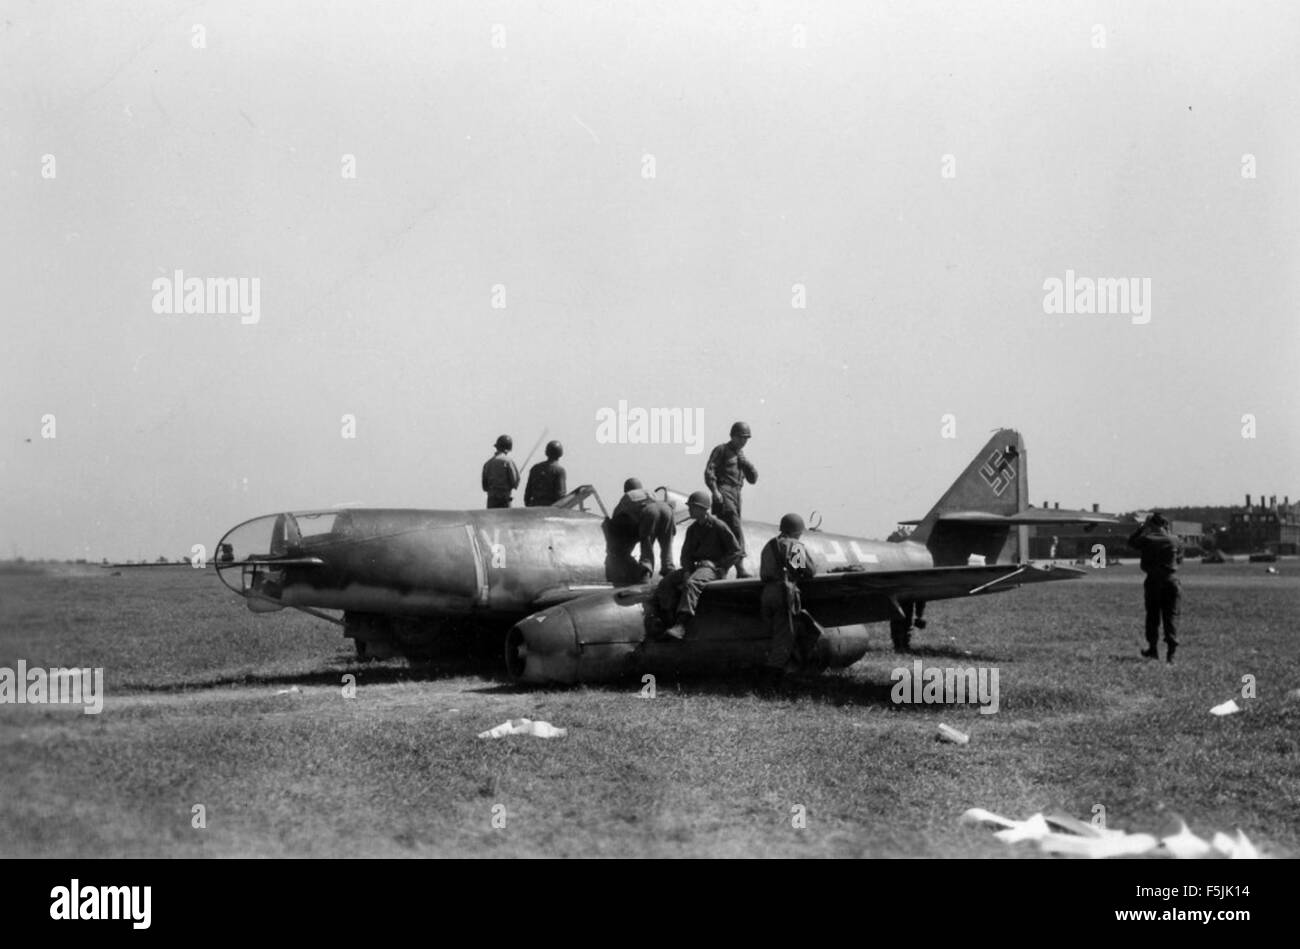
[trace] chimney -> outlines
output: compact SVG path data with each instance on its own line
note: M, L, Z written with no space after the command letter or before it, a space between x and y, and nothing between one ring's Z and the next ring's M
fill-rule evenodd
M1053 504L1054 509L1059 510L1059 502L1054 502L1054 506Z
M1099 513L1099 504L1095 502L1092 505L1092 513Z
M1269 506L1276 509L1277 504L1275 495L1271 495L1270 498Z
M1251 508L1251 495L1246 493L1245 498L1245 505L1248 510Z

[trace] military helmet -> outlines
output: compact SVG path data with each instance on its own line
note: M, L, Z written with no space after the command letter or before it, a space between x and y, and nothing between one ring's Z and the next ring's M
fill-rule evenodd
M805 529L805 524L803 518L794 512L783 516L780 521L779 528L781 533L787 535L801 534Z
M562 444L557 440L553 440L548 442L545 448L545 454L548 459L555 460L562 457L564 450Z
M642 489L642 482L638 479L634 477L626 479L623 486L623 491L626 493L633 490Z
M513 446L512 438L509 435L503 434L496 439L495 446L496 450L508 451L512 450Z
M732 426L730 430L730 436L733 437L739 436L752 437L750 426L744 422L737 421Z
M702 490L698 490L691 493L688 499L688 507L701 507L707 510L712 506L712 498L709 492Z

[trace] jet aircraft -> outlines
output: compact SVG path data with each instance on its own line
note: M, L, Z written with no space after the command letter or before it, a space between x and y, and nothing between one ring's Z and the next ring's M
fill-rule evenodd
M257 613L292 607L340 624L362 658L392 656L437 657L449 644L475 640L504 643L506 672L517 681L566 683L603 680L643 672L728 672L762 663L769 641L759 617L760 579L726 579L707 584L685 641L663 639L653 584L637 582L636 564L609 558L603 526L609 514L592 486L584 485L547 507L472 510L348 509L271 514L241 523L220 539L214 564L221 579ZM1080 578L1084 570L1028 563L1027 530L1033 525L1114 523L1115 518L1091 512L1032 508L1028 505L1027 457L1020 433L1006 428L996 432L923 519L900 523L915 528L883 542L811 529L802 538L824 571L803 583L800 639L803 662L812 667L848 666L869 648L866 624L888 621L896 649L909 648L914 603L1006 591L1024 584ZM747 568L756 575L761 547L779 531L771 524L745 521ZM660 487L659 491L686 520L683 494ZM679 551L685 532L679 528L674 544ZM343 611L341 620L323 610Z

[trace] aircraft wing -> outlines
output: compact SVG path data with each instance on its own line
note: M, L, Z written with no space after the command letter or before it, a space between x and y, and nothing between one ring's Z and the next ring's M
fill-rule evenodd
M323 566L325 562L321 558L313 556L251 556L242 560L212 561L213 565L219 569L248 566L279 568L290 566L298 567L315 566Z
M825 625L843 625L887 619L893 604L900 600L936 600L1003 591L1022 584L1082 578L1087 571L1055 565L1002 564L990 566L966 566L877 571L849 571L822 574L799 583L803 608ZM723 608L757 609L763 581L755 579L715 581L704 586L700 603Z

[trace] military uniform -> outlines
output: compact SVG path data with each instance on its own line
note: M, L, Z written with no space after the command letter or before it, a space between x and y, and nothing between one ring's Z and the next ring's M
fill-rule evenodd
M512 493L518 486L520 479L518 470L513 460L503 451L499 451L484 464L482 472L482 487L487 495L487 508L507 508L511 507Z
M525 507L552 505L567 493L567 475L565 470L557 461L548 459L532 466L525 490Z
M757 478L756 468L745 458L742 449L735 448L730 441L715 447L711 453L704 472L704 481L713 496L712 513L723 521L730 529L744 552L741 495L744 482L755 483ZM738 576L744 576L743 564L737 564Z
M760 559L760 577L764 583L760 602L763 625L771 634L771 642L765 664L768 669L781 672L790 661L795 645L796 617L802 612L797 581L817 575L818 566L810 553L800 540L782 534L768 542L763 548Z
M710 514L705 514L702 520L694 522L687 529L681 553L681 568L672 574L668 581L660 585L660 601L666 614L675 615L677 622L694 615L703 586L709 582L723 578L729 568L741 553L739 544L728 526Z
M1174 575L1182 556L1182 544L1166 527L1151 532L1145 524L1128 538L1128 545L1141 553L1140 567L1147 575L1144 584L1144 602L1146 614L1145 633L1149 648L1142 655L1156 659L1160 625L1163 621L1167 660L1172 662L1177 646L1176 622L1180 609L1181 592L1179 582Z
M675 530L672 507L644 489L636 488L625 493L615 508L610 520L609 539L609 555L619 560L629 555L633 545L640 540L640 564L644 571L652 574L654 570L654 544L659 544L661 566L660 574L666 576L674 569L672 547Z

